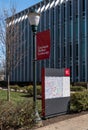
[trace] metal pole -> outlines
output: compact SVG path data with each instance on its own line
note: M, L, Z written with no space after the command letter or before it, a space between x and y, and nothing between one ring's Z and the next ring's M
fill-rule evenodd
M36 70L37 66L36 61L37 63L36 56L36 37L37 27L36 26L32 26L33 36L33 101L34 105L35 117L35 121L37 122L41 120L41 118L39 116L37 105L37 94L36 81Z
M34 93L33 100L36 108L36 98L37 94L36 85L36 32L33 32L33 95Z

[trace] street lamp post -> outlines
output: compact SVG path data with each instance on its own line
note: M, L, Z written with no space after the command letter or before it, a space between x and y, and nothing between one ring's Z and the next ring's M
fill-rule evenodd
M40 17L40 12L39 14L36 10L32 10L28 15L29 22L31 26L33 34L33 100L35 115L35 119L36 123L41 120L41 119L38 112L37 103L37 95L36 80L36 69L37 65L36 64L37 61L36 56L36 38L37 28L39 23Z

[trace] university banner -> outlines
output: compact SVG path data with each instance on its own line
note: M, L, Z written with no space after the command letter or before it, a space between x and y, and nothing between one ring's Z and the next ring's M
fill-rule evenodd
M39 32L38 32L36 36L37 44L37 60L41 60L49 58L50 54L50 30L45 30L47 31Z

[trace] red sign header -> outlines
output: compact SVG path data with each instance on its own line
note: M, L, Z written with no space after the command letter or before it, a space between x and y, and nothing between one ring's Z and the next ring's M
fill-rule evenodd
M70 70L71 69L67 68L65 70L65 76L70 76Z
M50 54L50 30L45 30L47 31L39 32L38 32L36 37L38 38L36 38L37 42L37 60L40 60L49 58Z

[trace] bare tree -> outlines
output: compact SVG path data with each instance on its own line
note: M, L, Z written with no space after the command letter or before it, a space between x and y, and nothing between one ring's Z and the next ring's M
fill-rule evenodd
M19 24L16 22L17 20L15 13L16 13L16 9L13 7L12 9L11 7L11 12L12 16L10 17L9 18L9 14L7 10L4 10L3 13L4 13L3 18L1 15L0 20L0 43L1 49L3 53L3 56L6 57L6 60L2 59L6 62L6 72L8 84L7 87L8 88L7 91L7 100L10 101L10 77L13 72L18 65L19 64L21 64L22 59L28 54L28 50L25 51L27 52L22 53L24 52L21 52L20 48L24 43L25 45L25 40L24 42L20 42L20 46L19 43L19 41L22 36L24 32L25 28L24 27L23 32L20 32Z
M12 66L11 62L12 64L12 59L13 55L12 57L13 52L12 54L11 50L15 41L14 42L15 38L14 33L15 26L14 28L14 23L12 25L12 22L14 22L15 11L15 10L14 6L12 9L11 7L10 13L9 10L4 9L1 15L0 16L0 51L1 55L0 53L0 58L2 66L4 66L6 71L7 79L8 82L7 89L8 87L7 92L7 100L10 101L10 75L12 67L11 64ZM12 14L12 16L10 19L9 17L9 13ZM11 26L10 24L11 22Z
M3 19L4 19L3 15L0 15L0 69L3 69L5 74L5 58L6 54L5 45L5 35L6 37L5 33L5 29L4 26L5 28L4 23Z

